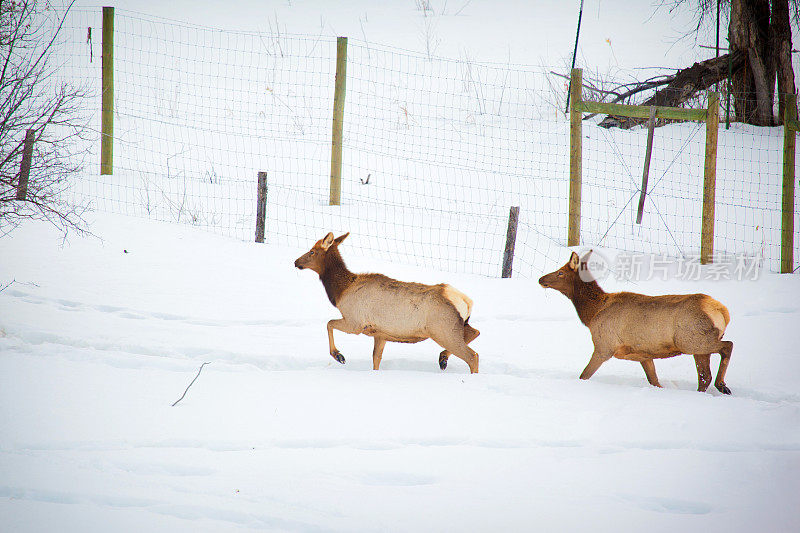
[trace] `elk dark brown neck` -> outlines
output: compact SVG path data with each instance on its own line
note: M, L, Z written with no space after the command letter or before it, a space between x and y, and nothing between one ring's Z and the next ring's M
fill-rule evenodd
M596 281L585 282L576 276L573 292L570 298L574 305L582 323L587 326L604 304L606 294Z
M344 291L355 279L356 275L348 270L339 252L337 247L331 247L325 255L323 271L319 275L330 301L335 306Z

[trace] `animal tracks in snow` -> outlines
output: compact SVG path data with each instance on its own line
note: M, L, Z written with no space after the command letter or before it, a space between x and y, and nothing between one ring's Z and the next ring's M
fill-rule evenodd
M88 304L71 300L56 298L47 298L16 290L8 291L8 295L34 305L47 305L64 311L89 312L95 312L112 315L121 318L136 320L153 319L164 321L182 322L191 325L215 327L246 326L304 326L308 324L307 320L297 319L280 319L276 320L260 319L209 319L177 314L154 311L146 311L116 306L100 304Z

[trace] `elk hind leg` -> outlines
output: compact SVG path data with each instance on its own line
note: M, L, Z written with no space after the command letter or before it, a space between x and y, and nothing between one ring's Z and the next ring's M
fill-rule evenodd
M724 381L725 376L732 352L733 344L731 341L721 341L722 346L719 351L721 358L720 363L715 382L715 387L724 394L731 394L731 390L726 385Z
M455 333L451 335L437 336L432 336L432 339L445 349L445 352L448 352L462 359L468 364L471 373L478 373L479 358L477 353L467 345L462 336Z
M464 325L464 341L467 345L480 335L480 331L474 328L466 322ZM443 350L439 356L439 365L442 370L446 370L448 358L451 353L447 350Z
M694 355L695 362L698 376L698 391L702 393L706 391L711 382L710 354L703 354L701 355Z

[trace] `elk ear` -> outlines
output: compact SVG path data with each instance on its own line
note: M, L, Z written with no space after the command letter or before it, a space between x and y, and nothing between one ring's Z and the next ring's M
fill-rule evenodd
M590 249L589 252L586 253L581 260L581 263L584 265L588 264L588 261L593 251L594 250Z
M334 241L335 242L337 246L343 242L349 235L349 232L346 233L336 238Z
M334 237L333 233L329 232L321 241L321 245L322 249L327 251L334 241Z
M573 252L572 252L568 265L574 271L578 271L579 267L580 259L577 253Z

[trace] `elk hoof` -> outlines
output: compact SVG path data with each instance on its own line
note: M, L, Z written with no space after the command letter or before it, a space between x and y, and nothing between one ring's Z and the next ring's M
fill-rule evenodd
M724 383L720 386L721 385L715 385L718 390L722 393L726 395L731 395L731 391Z
M337 350L331 353L331 354L334 359L338 362L342 364L345 364L345 359L343 355Z
M439 366L441 370L445 370L447 367L448 357L443 355L440 355L439 360Z

